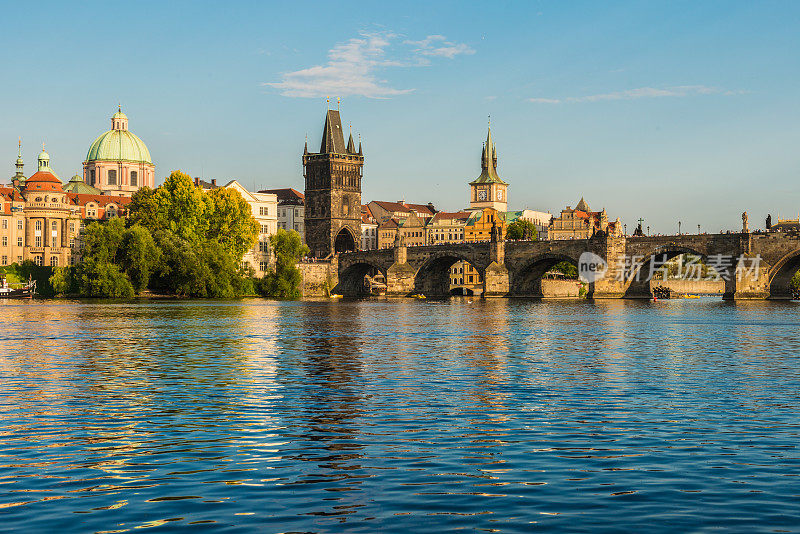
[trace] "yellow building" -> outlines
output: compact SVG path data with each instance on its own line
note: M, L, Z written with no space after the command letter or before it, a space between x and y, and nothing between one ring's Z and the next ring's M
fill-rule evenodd
M587 239L599 232L604 232L616 236L622 236L622 230L619 218L610 223L605 209L599 212L592 211L582 197L574 210L568 205L561 213L559 217L551 220L548 230L548 237L552 240L577 239Z

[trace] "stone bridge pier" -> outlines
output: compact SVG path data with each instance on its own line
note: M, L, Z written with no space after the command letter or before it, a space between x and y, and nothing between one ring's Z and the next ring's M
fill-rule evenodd
M788 282L800 267L800 236L781 234L755 234L743 233L641 237L618 237L599 235L589 239L554 241L502 241L497 234L488 242L407 247L400 241L391 249L345 253L339 256L338 283L333 292L353 296L366 294L363 282L364 274L376 270L385 275L388 296L406 296L420 294L435 298L449 295L449 269L458 261L468 261L484 279L484 297L542 297L542 276L558 263L564 261L578 266L582 257L599 258L607 267L605 275L587 283L587 296L591 298L652 298L652 288L661 282L650 279L652 275L662 269L665 262L681 254L690 254L699 258L725 282L724 298L732 300L791 298Z

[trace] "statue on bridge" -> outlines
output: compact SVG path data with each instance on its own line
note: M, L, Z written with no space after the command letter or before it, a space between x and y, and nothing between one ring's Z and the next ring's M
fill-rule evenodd
M742 228L742 232L745 233L749 232L748 225L748 216L746 211L742 213L742 223L743 227Z
M771 230L772 225L772 221L771 214L768 214L767 218L766 219L766 224L765 226L767 231Z

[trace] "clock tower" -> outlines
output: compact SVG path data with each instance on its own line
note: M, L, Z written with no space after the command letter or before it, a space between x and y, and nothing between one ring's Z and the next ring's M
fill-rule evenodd
M484 145L481 160L482 171L479 177L470 183L471 194L470 199L470 210L481 210L485 208L493 208L501 212L507 212L507 192L508 184L499 177L496 170L497 164L497 156L491 133L491 127L489 126L487 139Z

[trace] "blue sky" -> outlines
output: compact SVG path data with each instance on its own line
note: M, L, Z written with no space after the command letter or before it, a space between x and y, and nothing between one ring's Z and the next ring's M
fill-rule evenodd
M130 129L146 141L157 167L157 183L174 168L205 178L237 178L248 187L303 187L300 158L306 133L312 148L318 146L327 96L342 96L341 116L363 140L366 159L363 198L435 203L440 209L454 210L467 205L468 183L479 174L480 153L489 113L499 156L498 172L510 185L510 207L557 211L584 196L594 210L604 208L632 228L641 216L654 232L674 232L680 219L684 230L738 229L745 209L753 227L761 226L766 214L797 217L800 207L800 2L416 2L390 3L142 2L28 3L3 1L0 46L3 76L0 85L0 160L11 177L19 135L30 172L43 140L62 180L78 172L92 139L108 128L118 100L130 119Z

